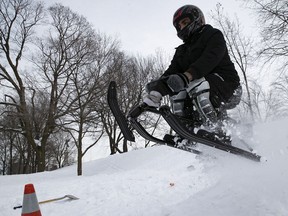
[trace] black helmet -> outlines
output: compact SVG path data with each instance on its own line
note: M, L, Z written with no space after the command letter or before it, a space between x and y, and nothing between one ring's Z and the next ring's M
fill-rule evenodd
M201 10L197 7L193 5L186 5L181 7L174 13L173 20L173 24L177 31L177 34L179 38L185 41L186 40L198 29L202 26L205 25L205 18ZM180 31L179 21L184 18L186 18L186 17L190 18L191 22L191 23L181 30Z

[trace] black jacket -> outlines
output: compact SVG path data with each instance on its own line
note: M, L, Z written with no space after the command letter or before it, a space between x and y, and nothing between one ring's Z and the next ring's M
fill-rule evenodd
M193 34L192 38L191 38L183 44L176 48L176 51L169 67L164 73L163 76L178 73L183 73L187 71L191 73L194 79L198 79L204 76L209 83L211 94L214 94L221 98L221 101L227 102L239 85L239 77L231 60L228 53L224 37L221 31L209 25L205 25L197 32Z

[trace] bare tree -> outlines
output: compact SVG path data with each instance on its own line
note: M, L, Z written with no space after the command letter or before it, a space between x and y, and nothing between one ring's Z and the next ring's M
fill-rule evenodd
M69 86L64 93L67 99L63 105L71 104L71 109L63 120L63 128L70 133L71 136L77 149L77 174L82 176L82 158L88 151L90 149L98 143L104 133L99 112L99 103L105 95L105 91L102 90L108 85L103 78L106 76L105 71L114 51L118 49L118 41L103 34L95 33L91 42L91 48L93 51L90 56L90 60L86 62L86 64L81 67L77 67L71 75L69 82ZM84 146L84 138L88 137L92 137L92 141L86 141Z
M279 103L279 98L275 93L274 91L264 91L263 86L259 85L258 83L254 82L252 87L251 90L251 95L252 101L254 105L255 116L258 120L263 122L274 119L277 115L280 110L281 107Z
M15 107L7 106L5 111L4 109L1 116L0 124L1 126L1 131L0 156L2 161L3 167L3 174L9 174L7 175L16 174L30 173L36 171L36 158L32 156L34 155L34 151L31 145L27 145L27 141L21 133L14 131L18 126L18 118L10 114L14 113L13 108Z
M0 135L2 139L0 141L0 175L4 175L8 173L9 173L8 168L9 162L11 159L11 157L9 157L9 146L13 146L12 145L8 143L6 139L5 140L4 135L2 132Z
M151 76L154 70L153 66L154 64L154 58L133 57L129 57L122 52L115 52L114 56L111 62L107 68L106 75L108 81L113 80L117 82L118 97L118 101L122 111L126 116L132 107L140 103L142 99L142 95L148 80ZM101 116L104 128L109 138L110 144L110 148L111 154L115 154L117 152L125 152L128 150L127 145L127 140L123 139L123 135L119 129L116 122L114 117L110 111L105 97L105 102L102 103ZM122 151L119 145L120 142L123 142L123 146Z
M135 63L130 59L122 52L118 51L113 52L113 57L110 62L107 68L106 72L106 76L107 84L111 80L116 80L118 85L118 96L119 96L118 100L122 110L126 114L128 114L129 108L135 104L135 99L139 98L138 95L131 100L129 93L133 94L132 92L128 91L127 86L132 79L130 75L132 70L136 74L137 72ZM119 144L122 140L125 146L127 145L127 141L123 139L123 136L121 132L119 132L117 124L112 114L109 109L106 98L102 98L105 100L102 101L101 118L103 125L105 131L109 138L110 150L111 154L115 154L117 152L124 152L119 148ZM137 84L135 82L133 90ZM125 152L128 149L123 148Z
M103 134L102 126L98 112L98 109L96 105L104 93L100 85L99 78L99 73L95 73L96 70L86 67L74 73L71 77L70 92L73 103L73 109L65 118L63 124L64 129L69 132L72 138L77 149L77 174L82 176L82 159L85 154L99 141ZM92 137L92 141L86 141L84 149L84 138L89 136ZM73 101L75 97L77 100Z
M33 38L34 28L43 18L43 7L42 3L37 2L30 0L2 0L0 3L0 57L1 55L0 64L0 76L1 84L7 93L8 101L1 101L0 104L2 105L15 107L16 112L12 115L17 115L18 121L18 132L23 134L27 140L28 143L36 152L39 163L38 164L38 171L44 171L44 164L42 159L41 151L34 139L33 128L29 116L30 116L27 105L25 84L24 82L23 71L20 66L23 55L27 46Z
M49 170L57 169L63 167L70 165L74 163L74 157L75 159L74 150L75 150L74 145L71 140L72 140L70 134L62 131L53 134L49 140L52 144L48 145L47 152L47 165L49 168Z
M256 12L258 16L259 25L261 32L261 45L258 49L258 53L259 57L263 57L263 64L266 65L269 63L270 68L272 68L274 76L277 76L276 81L271 84L271 91L270 95L272 95L274 100L273 101L277 100L278 107L274 107L274 115L279 116L287 115L287 97L288 93L286 88L287 84L287 75L286 71L288 65L287 61L288 51L288 45L287 47L288 39L287 35L288 31L287 29L288 23L288 0L255 0L251 1L243 0L243 1L247 2L248 7Z
M221 4L219 2L214 13L212 13L212 18L220 28L223 33L226 40L229 53L233 61L237 66L240 70L244 80L244 84L247 95L247 101L243 102L247 104L247 106L250 111L250 115L252 119L254 119L252 99L251 98L251 90L249 87L248 75L249 73L249 67L251 67L254 59L253 46L253 41L249 38L244 36L241 29L238 19L232 20L226 15L224 15L224 10Z
M91 25L87 21L84 17L73 12L68 8L57 4L49 8L49 11L52 19L51 23L50 34L43 39L39 40L39 52L33 60L42 79L34 84L41 84L34 87L35 89L45 91L49 96L47 110L45 117L45 123L41 129L41 145L44 154L49 137L57 128L61 128L62 122L72 113L78 112L81 109L85 109L84 104L80 104L79 101L85 101L85 96L89 96L94 95L92 91L88 89L92 85L84 86L88 83L83 83L81 73L97 60L97 45L95 42L97 36ZM92 99L86 98L88 102ZM79 134L82 140L82 134Z
M279 77L271 86L273 90L274 96L275 99L277 100L278 108L277 110L273 110L277 117L288 116L288 76L281 76L283 77Z
M288 65L287 57L288 55L288 20L288 0L254 0L252 1L247 1L247 4L254 10L255 10L258 15L261 30L262 42L263 46L260 49L259 54L267 58L266 61L270 62L276 60L280 60L282 65L282 69L285 69Z

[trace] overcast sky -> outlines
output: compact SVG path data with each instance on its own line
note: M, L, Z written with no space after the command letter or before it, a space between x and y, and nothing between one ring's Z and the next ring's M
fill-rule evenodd
M95 29L100 31L108 35L118 38L121 43L121 48L128 53L144 55L154 54L157 49L160 49L168 53L174 53L174 48L179 45L182 41L177 37L176 32L172 24L172 18L175 11L180 7L186 4L193 4L197 6L203 11L207 23L210 23L210 19L209 14L211 10L215 10L217 2L220 2L224 8L224 10L232 16L236 13L240 21L249 24L245 24L245 29L252 29L254 24L250 20L251 18L249 14L250 12L242 6L243 1L239 0L221 0L217 1L211 0L194 0L192 1L182 0L100 0L51 0L54 2L59 2L65 6L69 6L72 10L87 18L88 21L93 25Z

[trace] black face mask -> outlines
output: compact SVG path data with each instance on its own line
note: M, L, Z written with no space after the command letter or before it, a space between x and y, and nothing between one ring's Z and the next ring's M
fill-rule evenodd
M192 22L189 24L181 30L178 31L177 35L181 40L185 41L194 33L196 29L195 22Z
M204 25L202 25L197 22L192 22L182 29L183 30L178 31L177 36L182 40L185 42L187 42L195 33L199 32L203 29Z

